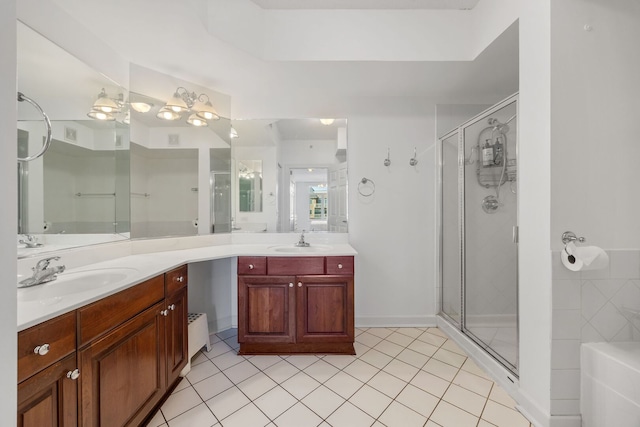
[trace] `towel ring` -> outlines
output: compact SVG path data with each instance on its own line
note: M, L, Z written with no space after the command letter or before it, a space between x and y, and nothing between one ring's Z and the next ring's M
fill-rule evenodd
M358 184L358 190L359 194L365 197L369 197L373 195L375 192L375 184L373 180L363 177L359 183ZM364 186L371 182L371 186L370 191L367 191L363 192L363 188L368 188Z
M46 129L46 137L42 147L40 151L34 155L25 157L24 158L18 157L17 160L21 162L28 162L36 159L42 156L46 152L49 147L51 143L52 137L52 132L51 123L47 115L37 103L33 100L26 96L21 92L17 92L17 101L21 102L26 101L35 107L40 113L43 117L45 123Z

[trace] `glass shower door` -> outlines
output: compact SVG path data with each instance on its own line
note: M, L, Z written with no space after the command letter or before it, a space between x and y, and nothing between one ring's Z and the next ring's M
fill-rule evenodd
M464 158L463 222L463 331L511 370L517 372L518 355L517 318L517 212L516 175L516 101L511 101L487 113L464 127L462 146Z
M458 168L459 138L459 133L455 131L442 139L441 152L442 191L441 196L441 234L440 239L441 249L440 254L441 284L441 312L448 317L450 321L459 328L461 323L461 272L460 229L458 220L459 212L458 208L459 202L459 172Z

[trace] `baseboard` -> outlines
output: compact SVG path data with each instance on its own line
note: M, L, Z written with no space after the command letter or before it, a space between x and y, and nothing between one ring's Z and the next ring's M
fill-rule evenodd
M436 327L436 315L423 315L421 316L357 316L355 319L355 323L356 327L363 327L361 328L370 327Z

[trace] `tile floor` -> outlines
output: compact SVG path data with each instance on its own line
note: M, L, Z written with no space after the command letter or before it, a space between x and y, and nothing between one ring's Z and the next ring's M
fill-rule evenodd
M365 427L531 427L530 422L514 409L515 402L496 384L452 341L436 328L356 328L356 356L318 355L269 356L237 356L237 330L232 329L213 336L212 351L198 353L192 361L192 370L181 382L149 423L148 427Z

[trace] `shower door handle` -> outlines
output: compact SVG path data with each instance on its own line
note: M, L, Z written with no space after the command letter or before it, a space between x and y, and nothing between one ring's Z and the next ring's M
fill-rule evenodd
M517 244L519 240L519 232L517 224L512 227L512 241Z

